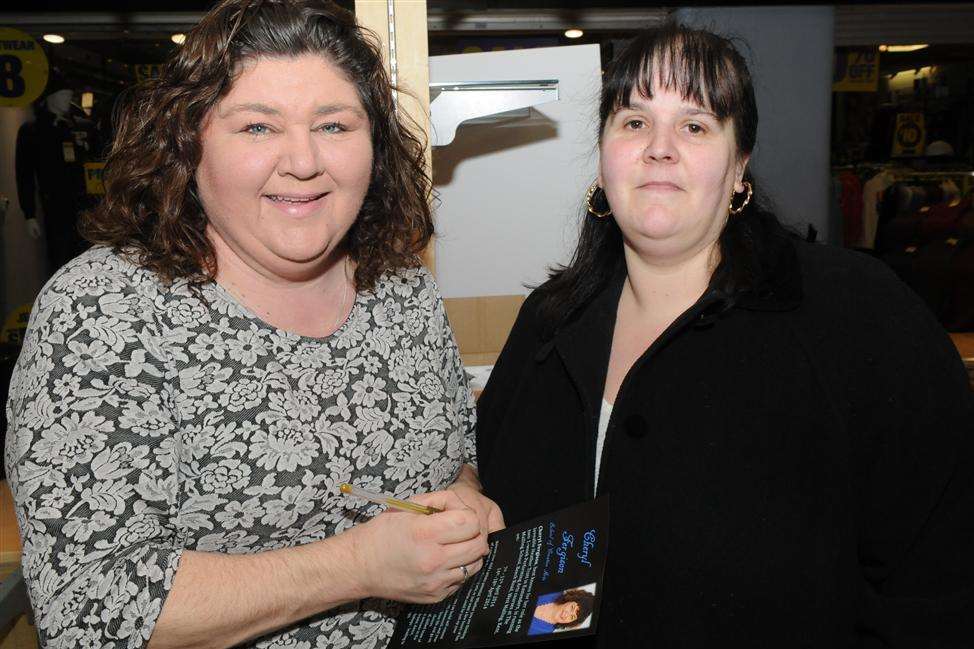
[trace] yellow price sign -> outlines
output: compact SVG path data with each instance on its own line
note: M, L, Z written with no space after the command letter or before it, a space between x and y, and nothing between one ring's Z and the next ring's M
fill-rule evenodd
M924 114L920 113L897 113L892 150L892 156L898 157L923 155L926 137Z
M103 182L103 175L105 164L104 162L85 162L84 169L86 189L86 193L90 195L105 195L105 188Z
M23 343L24 333L28 325L33 303L25 303L10 313L4 323L2 329L0 329L0 342L7 344L13 344L18 345Z
M40 96L47 85L49 70L47 57L43 49L29 34L13 28L0 27L0 107L26 107Z
M865 50L857 50L836 52L834 56L833 92L874 92L878 89L879 67L879 52L873 49Z

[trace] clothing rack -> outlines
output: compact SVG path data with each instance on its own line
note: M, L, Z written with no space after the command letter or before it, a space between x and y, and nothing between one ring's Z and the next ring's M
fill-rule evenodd
M888 172L896 182L909 181L923 181L954 180L957 184L962 196L968 196L974 188L974 170L955 170L921 171L889 170Z
M974 170L964 170L958 171L954 170L932 171L905 171L890 169L889 173L898 179L909 178L930 178L963 177L974 177Z
M891 174L898 179L907 178L929 178L952 177L974 177L974 170L913 170L906 168L893 166L888 163L860 163L853 165L840 165L831 167L831 172L848 171L860 171L867 170L884 171Z
M841 165L836 165L831 167L831 171L842 171L849 170L854 171L862 169L873 169L888 168L890 163L873 163L863 162L861 163Z
M933 170L915 170L907 168L894 166L889 163L858 163L860 164L833 166L831 169L833 173L848 171L858 172L867 171L875 171L889 174L897 182L914 180L918 181L945 180L952 179L956 181L962 193L966 195L974 189L974 170L966 169L959 170L955 169Z

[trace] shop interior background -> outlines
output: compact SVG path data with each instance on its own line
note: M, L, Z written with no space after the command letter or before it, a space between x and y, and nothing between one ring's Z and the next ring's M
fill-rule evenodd
M452 143L433 148L433 176L438 194L436 270L467 363L488 366L503 342L518 304L551 264L567 261L579 221L578 208L595 170L595 121L599 71L637 31L673 18L742 37L755 81L761 121L752 168L783 220L803 237L855 249L883 260L922 297L967 357L974 351L974 3L738 3L653 6L632 2L547 2L539 0L427 0L429 51L434 74L476 76L478 80L519 80L524 73L511 53L533 50L531 75L562 80L559 101L460 126ZM112 136L112 109L120 94L158 70L211 3L205 2L4 2L0 14L0 45L14 33L26 33L44 51L49 83L37 99L16 105L18 52L0 51L0 267L0 356L4 392L33 300L56 267L49 244L56 238L70 250L71 219L100 200L99 163ZM39 192L49 166L67 162L30 159L28 145L17 152L18 134L57 101L51 92L70 99L64 109L75 141L65 156L84 174L56 188L62 200L47 215L39 195L34 197L36 229L25 217L25 198L18 193L17 173L31 174L36 182L18 185ZM546 56L551 48L572 47L571 56Z
M636 30L673 17L738 35L746 41L757 88L762 123L752 167L783 218L804 236L864 250L885 260L924 297L949 330L974 330L974 295L956 296L955 285L974 271L969 249L971 170L974 165L974 7L971 3L772 5L638 7L619 2L572 3L503 1L428 1L429 56L595 44L603 66ZM492 170L480 185L450 189L454 170L481 161L490 170L498 133L509 152L525 147L534 156L547 150L534 130L519 128L546 116L544 106L494 124L462 126L453 145L434 148L434 172L440 192L450 197L438 209L440 231L438 275L448 298L488 294L518 294L543 277L547 264L565 260L577 223L574 212L582 188L561 187L562 202L544 202L544 182L535 185L539 205L494 203L497 188L524 183L523 169ZM98 201L97 163L111 138L111 110L120 93L158 70L208 3L125 3L125 13L114 10L119 3L88 3L82 13L75 2L5 4L0 25L30 34L45 51L52 80L72 90L71 114L83 136L89 183L75 200L78 212ZM0 108L0 206L5 206L0 312L6 317L30 304L58 261L49 259L48 238L63 237L64 223L54 223L36 200L40 237L26 224L16 181L16 138L21 127L45 101L43 96L31 105ZM487 215L534 212L539 234L534 246L505 242L505 232L522 225ZM594 168L592 134L582 133L572 145L578 155L570 182L582 183ZM512 274L500 278L494 260L502 254L511 260ZM484 232L483 220L494 220L495 238ZM501 80L517 70L491 70ZM882 189L881 199L862 193ZM477 283L463 277L491 277Z

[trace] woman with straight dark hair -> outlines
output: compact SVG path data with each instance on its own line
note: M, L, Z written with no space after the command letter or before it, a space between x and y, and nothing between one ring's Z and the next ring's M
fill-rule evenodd
M712 33L671 24L637 36L605 73L599 114L599 175L587 194L587 213L574 259L528 297L478 404L478 454L483 486L512 524L596 496L608 496L611 513L606 574L597 637L569 640L565 647L961 647L974 635L974 401L963 366L948 337L920 301L881 264L858 254L793 239L759 200L759 184L747 171L759 121L749 69L731 41Z
M480 494L474 467L472 400L436 286L418 259L432 232L422 145L410 126L399 119L376 42L349 14L326 0L224 0L205 16L157 78L134 90L119 114L118 134L105 168L106 199L87 220L86 233L97 246L62 268L37 299L11 389L6 461L23 536L23 567L42 645L62 647L385 647L401 602L434 602L452 593L482 565L488 531L504 526L498 508ZM430 516L396 515L341 496L344 482L444 509Z

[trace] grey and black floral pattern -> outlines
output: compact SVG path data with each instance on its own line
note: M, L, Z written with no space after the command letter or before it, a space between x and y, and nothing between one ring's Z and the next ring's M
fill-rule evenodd
M344 481L403 497L448 487L464 462L474 463L472 400L436 286L426 270L411 269L385 275L371 292L359 292L348 320L333 335L319 340L285 332L261 321L214 283L197 295L183 284L165 285L121 255L96 247L61 269L38 297L11 387L8 414L10 429L5 456L23 539L23 567L43 645L53 647L140 647L149 639L185 549L227 553L253 553L307 543L339 533L377 511L341 497L338 485ZM261 639L254 646L302 649L381 648L389 641L398 604L367 599Z

